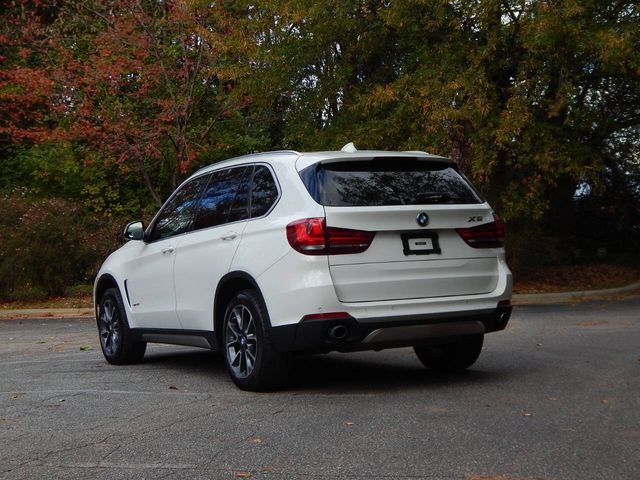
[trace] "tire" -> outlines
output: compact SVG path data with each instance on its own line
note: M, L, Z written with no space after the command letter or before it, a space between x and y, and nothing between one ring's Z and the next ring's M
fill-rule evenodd
M465 336L454 342L440 345L422 346L415 346L414 349L417 356L424 366L433 371L438 372L454 372L463 370L474 364L480 355L482 349L484 334L473 335Z
M132 340L127 318L121 295L116 288L111 288L106 290L100 300L97 322L100 343L103 354L108 363L118 365L133 364L142 360L146 350L146 342L136 342Z
M225 311L221 340L226 365L231 378L238 388L249 391L266 391L279 389L284 386L289 378L291 364L289 355L279 352L274 348L269 329L270 323L265 304L255 290L243 290L231 299Z

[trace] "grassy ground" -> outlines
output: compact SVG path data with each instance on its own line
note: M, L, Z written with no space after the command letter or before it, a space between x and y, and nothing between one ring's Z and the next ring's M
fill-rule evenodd
M640 280L640 268L636 267L604 264L552 267L542 268L515 279L514 293L540 293L613 288L627 285ZM92 297L87 292L90 288L70 296L38 299L27 299L9 302L0 302L0 309L53 308L92 308Z

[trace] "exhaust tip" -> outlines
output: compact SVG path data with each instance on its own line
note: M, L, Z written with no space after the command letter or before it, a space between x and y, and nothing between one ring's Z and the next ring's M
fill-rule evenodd
M341 340L347 337L348 331L347 327L344 325L335 325L329 329L328 334L330 338L337 340Z
M508 312L504 312L500 314L498 320L500 326L504 328L508 322L510 316Z

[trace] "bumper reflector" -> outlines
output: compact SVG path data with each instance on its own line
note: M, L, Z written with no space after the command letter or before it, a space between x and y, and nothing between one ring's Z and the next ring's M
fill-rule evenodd
M340 319L349 319L354 317L345 312L324 312L322 313L318 313L305 315L302 319L302 321L313 320L317 320Z

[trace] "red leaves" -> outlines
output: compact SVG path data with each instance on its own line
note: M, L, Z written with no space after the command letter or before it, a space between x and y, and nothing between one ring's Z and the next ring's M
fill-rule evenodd
M87 38L96 50L80 60L68 57L66 85L73 99L70 112L75 120L73 130L95 147L109 150L120 164L164 159L173 161L178 172L185 173L201 147L190 142L191 128L190 121L195 107L196 83L204 84L203 75L205 64L193 48L195 26L185 7L172 6L168 11L158 6L153 18L135 2L124 0L117 12L104 11L110 23L94 37Z
M0 79L0 135L16 142L42 142L57 138L72 139L129 170L172 171L171 182L177 182L202 152L217 145L214 126L251 103L251 99L235 92L234 85L241 71L238 52L248 48L246 39L239 35L233 45L233 23L224 7L209 3L115 1L98 0L90 3L65 3L64 7L24 2L0 14L0 57L3 61Z
M19 66L0 72L0 110L2 114L0 118L0 135L5 136L15 141L46 141L56 137L58 132L49 128L46 123L52 100L54 84L42 70Z

